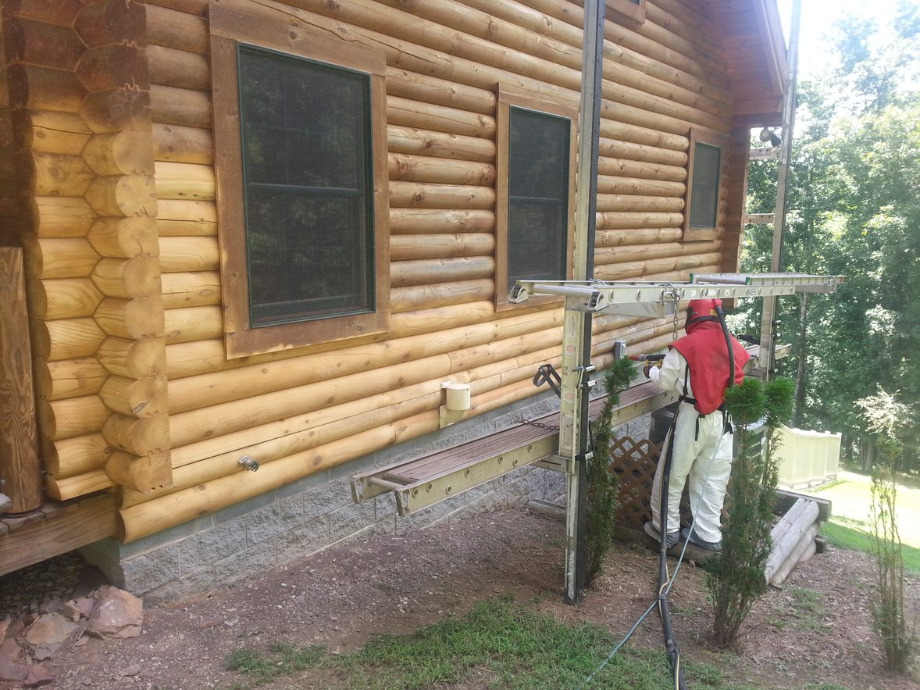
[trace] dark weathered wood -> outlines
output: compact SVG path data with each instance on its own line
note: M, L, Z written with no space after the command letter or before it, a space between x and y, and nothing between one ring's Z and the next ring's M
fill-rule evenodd
M0 301L0 492L12 498L11 513L23 513L40 508L42 500L41 472L36 419L26 299L21 248L0 248L0 285L3 285L4 299Z

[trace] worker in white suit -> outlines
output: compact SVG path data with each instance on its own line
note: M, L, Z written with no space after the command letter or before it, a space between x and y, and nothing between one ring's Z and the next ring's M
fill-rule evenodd
M682 535L685 540L707 550L721 550L721 512L731 470L733 449L733 433L724 409L725 391L730 386L729 368L734 367L733 385L743 381L743 367L749 358L747 350L725 330L720 299L706 299L690 301L685 328L687 335L674 342L666 356L657 362L650 361L645 365L644 373L660 387L680 396L674 422L665 440L653 482L651 498L652 521L645 523L645 532L660 542L662 478L669 446L673 445L667 495L666 544L670 549L681 537L679 509L681 497L688 480L693 527L684 529Z

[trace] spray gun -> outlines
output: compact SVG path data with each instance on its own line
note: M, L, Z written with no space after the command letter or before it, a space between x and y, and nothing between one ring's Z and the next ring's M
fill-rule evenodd
M640 362L644 362L643 373L648 379L651 368L655 367L660 368L666 355L664 354L641 354L637 355L630 355L629 358L634 361Z

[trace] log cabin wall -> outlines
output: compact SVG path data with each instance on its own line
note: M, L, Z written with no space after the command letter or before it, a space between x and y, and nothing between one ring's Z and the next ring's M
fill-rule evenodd
M502 155L497 150L498 96L503 90L571 110L579 103L583 10L567 0L214 0L64 0L54 4L23 0L12 15L24 38L17 66L30 86L22 104L34 173L34 224L20 235L31 266L40 421L49 495L62 500L118 488L123 542L133 542L177 526L439 430L445 379L472 385L471 420L525 402L541 392L530 383L538 364L560 362L562 310L558 302L498 310L496 205ZM214 106L220 68L214 47L233 40L299 52L312 41L380 56L385 97L385 135L387 236L381 246L389 280L387 332L361 340L276 348L241 355L230 353L220 253L230 245L219 222L216 127L228 113ZM722 38L733 3L655 0L640 23L609 13L606 31L595 259L597 279L687 280L690 273L736 269L746 165L747 121L739 120L727 49ZM685 221L692 136L725 140L715 227L689 230ZM670 343L675 322L604 316L594 318L594 362L609 366L614 340L625 339L632 351L651 351ZM258 472L245 472L237 461L247 454L262 464Z

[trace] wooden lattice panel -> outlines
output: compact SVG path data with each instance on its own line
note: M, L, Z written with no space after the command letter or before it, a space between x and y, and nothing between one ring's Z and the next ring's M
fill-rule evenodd
M611 469L619 478L617 524L633 529L641 530L645 522L651 519L651 489L661 448L647 439L634 440L626 435L613 441L610 449ZM691 521L688 496L685 489L681 502L681 526L689 526Z

